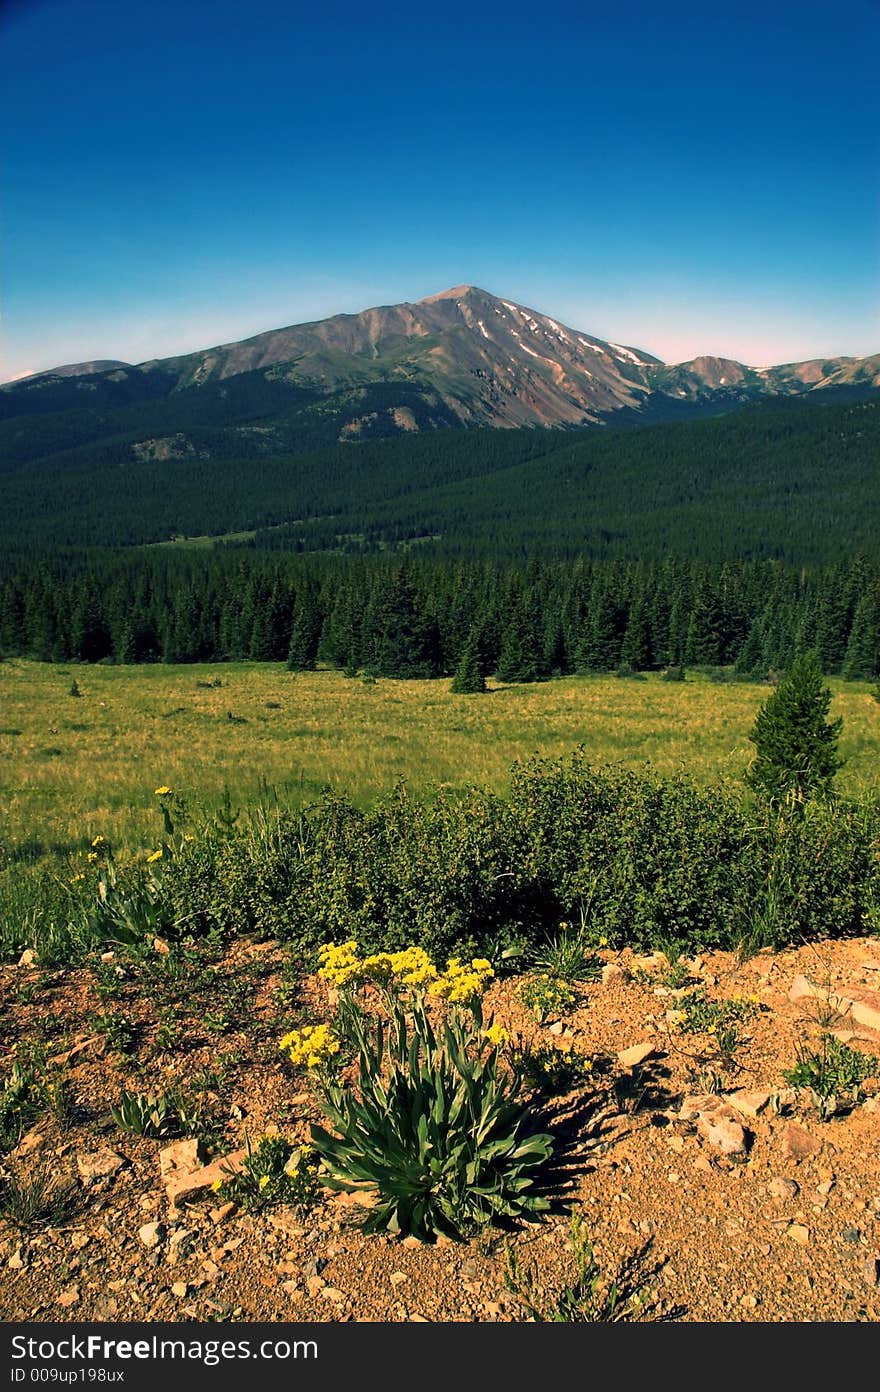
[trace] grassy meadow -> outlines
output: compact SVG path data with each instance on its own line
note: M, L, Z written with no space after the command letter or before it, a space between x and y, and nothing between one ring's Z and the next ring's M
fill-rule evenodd
M219 806L226 786L236 807L270 794L293 806L312 801L328 786L365 806L402 778L419 795L437 786L477 784L504 792L512 762L538 754L554 758L582 744L593 764L612 763L739 785L753 749L746 737L769 687L749 684L721 684L692 673L684 683L624 680L612 676L572 677L534 685L494 686L486 696L452 696L449 680L425 682L381 680L371 685L330 670L294 675L277 665L245 663L219 666L58 666L11 659L0 664L0 834L7 847L28 847L34 854L82 850L99 832L120 848L140 849L154 842L159 829L153 788L164 783L181 793L193 810ZM857 796L874 796L880 784L880 708L869 685L829 679L834 695L831 714L843 716L841 791Z

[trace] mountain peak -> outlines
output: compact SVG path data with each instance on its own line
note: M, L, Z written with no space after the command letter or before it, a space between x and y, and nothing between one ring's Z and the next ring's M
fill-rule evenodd
M488 294L477 287L469 284L461 284L422 298L416 303L425 304L436 303L445 300L463 298L473 293Z

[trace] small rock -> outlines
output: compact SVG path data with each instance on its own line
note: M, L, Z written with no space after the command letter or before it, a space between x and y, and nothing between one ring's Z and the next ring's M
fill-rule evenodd
M288 1280L282 1284L281 1288L291 1301L293 1303L299 1303L303 1298L304 1292L300 1284L294 1280Z
M633 969L637 971L649 973L668 969L670 964L666 954L662 952L655 952L650 954L634 958Z
M767 1186L768 1192L771 1196L784 1200L792 1200L797 1197L800 1187L796 1181L785 1177L778 1176L773 1178Z
M402 1247L413 1250L420 1250L424 1245L420 1239L412 1235L408 1235L403 1238L401 1243Z
M548 1029L549 1033L555 1036L563 1035L564 1025L562 1021L556 1021L549 1026Z
M163 1223L155 1221L143 1225L138 1232L139 1239L144 1246L149 1249L153 1249L159 1245L164 1235L165 1231Z
M735 1110L717 1094L703 1094L684 1098L679 1115L682 1120L693 1120L706 1142L726 1155L744 1155L747 1150L747 1136Z
M12 1270L20 1270L24 1269L26 1265L26 1261L22 1253L22 1247L19 1245L7 1261L8 1268Z
M310 1296L315 1297L325 1288L326 1282L319 1276L315 1274L307 1277L306 1282L306 1288Z
M694 1162L693 1168L698 1171L709 1174L713 1174L713 1168L710 1160L706 1156L700 1155Z
M166 1178L165 1191L170 1204L174 1207L184 1201L203 1198L210 1193L218 1186L229 1179L231 1174L238 1173L247 1160L247 1150L243 1148L237 1151L232 1152L210 1164L186 1173L174 1172Z
M842 1237L844 1242L855 1244L861 1242L863 1234L862 1230L854 1226L846 1226L842 1231Z
M627 980L627 974L624 968L615 962L609 962L602 967L601 974L601 983L606 986L615 982L621 982Z
M185 1139L165 1147L159 1151L159 1162L161 1178L165 1180L194 1172L203 1164L203 1149L200 1141L196 1139Z
M617 1059L622 1068L631 1068L639 1066L655 1053L655 1045L650 1041L643 1041L618 1052Z
M101 1178L111 1177L117 1173L128 1163L124 1156L115 1151L108 1148L102 1148L96 1151L78 1154L76 1158L77 1167L82 1182L87 1185Z
M409 1279L406 1273L400 1270L396 1270L390 1274L389 1278L392 1285L396 1287L404 1283Z
M322 1298L336 1304L341 1304L345 1302L347 1298L345 1294L336 1288L324 1285L320 1293Z
M189 1289L189 1283L181 1281L172 1283L171 1291L174 1296L179 1299L182 1299L186 1297Z
M811 1237L809 1228L802 1224L798 1223L792 1223L786 1231L786 1235L794 1241L801 1245L809 1245Z
M213 1223L218 1226L224 1223L235 1211L237 1207L236 1203L232 1202L228 1202L210 1210L210 1216Z
M28 948L21 955L17 963L18 967L25 968L33 966L37 963L37 955L34 949Z
M867 1283L872 1286L877 1286L880 1282L880 1258L876 1255L871 1255L865 1259L862 1269L863 1276Z
M822 1182L817 1186L817 1193L822 1197L826 1197L830 1194L835 1182L833 1178L822 1180Z
M300 1238L304 1236L305 1230L302 1225L301 1220L295 1211L289 1208L282 1208L265 1214L267 1221L286 1236L292 1238Z
M771 1093L762 1091L751 1091L740 1089L725 1095L725 1099L742 1115L756 1119L766 1110L770 1102Z
M56 1297L56 1304L64 1308L69 1308L75 1305L79 1302L80 1296L79 1286L73 1285Z
M798 1163L819 1153L821 1149L821 1143L802 1127L793 1122L786 1125L782 1133L781 1140L783 1153L789 1158L794 1160Z

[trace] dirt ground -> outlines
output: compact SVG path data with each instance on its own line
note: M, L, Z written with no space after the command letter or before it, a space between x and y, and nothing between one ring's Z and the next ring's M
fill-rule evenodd
M689 1322L877 1321L880 1311L880 1080L870 1077L824 1119L813 1095L786 1082L801 1047L815 1047L821 1031L833 1031L868 1058L880 1054L880 1033L847 1012L848 991L870 1003L880 991L880 939L858 939L749 957L713 952L677 965L602 950L603 976L580 984L577 1006L540 1024L519 998L516 977L494 984L485 1002L513 1038L536 1047L569 1049L590 1062L570 1090L533 1101L562 1158L562 1201L542 1221L509 1231L490 1229L467 1241L429 1243L361 1232L359 1204L325 1190L307 1213L278 1207L254 1214L218 1201L215 1191L171 1207L157 1159L170 1140L149 1140L118 1128L108 1110L123 1088L198 1087L217 1157L273 1129L301 1141L319 1115L309 1084L285 1063L277 1041L292 1019L320 1006L324 983L297 979L278 944L238 943L230 953L167 981L112 958L93 969L43 970L36 964L1 969L0 1073L7 1078L17 1057L64 1081L64 1099L32 1122L2 1166L5 1179L43 1173L63 1197L56 1215L24 1228L5 1204L0 1223L0 1318L7 1321L520 1321L566 1309L570 1320L590 1317L591 1305L578 1288L571 1212L595 1253L599 1297L616 1277L621 1291L617 1317ZM682 1029L681 1007L696 990L709 1002L739 1002L735 1045L722 1055L716 1032ZM798 977L806 977L821 994L790 998ZM721 1096L733 1104L713 1115Z

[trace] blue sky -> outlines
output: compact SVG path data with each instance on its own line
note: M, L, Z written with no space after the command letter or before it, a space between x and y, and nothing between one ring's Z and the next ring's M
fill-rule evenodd
M408 299L466 281L521 302L598 336L636 345L674 362L708 351L760 365L817 356L880 352L880 167L876 88L880 0L851 0L841 9L807 0L718 7L694 3L480 3L351 5L329 0L314 6L253 0L7 0L0 10L0 379L96 356L138 361L233 340L273 327Z

